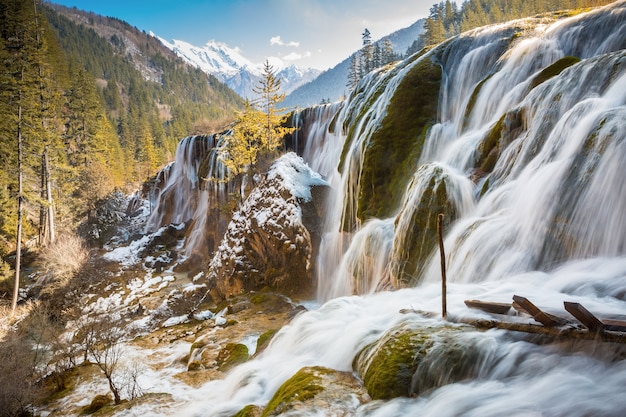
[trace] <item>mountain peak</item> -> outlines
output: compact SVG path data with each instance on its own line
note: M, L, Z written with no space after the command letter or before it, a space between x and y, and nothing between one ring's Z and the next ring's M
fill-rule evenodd
M208 40L204 46L195 46L185 41L179 40L168 41L153 34L158 39L168 48L188 63L217 78L243 97L253 98L252 88L258 83L263 73L263 63L255 63L244 57L241 50L237 47L233 48L222 42L215 40ZM266 58L275 70L277 78L281 80L282 91L288 94L298 87L316 78L320 71L313 69L301 69L294 64L286 65L284 61L276 57Z

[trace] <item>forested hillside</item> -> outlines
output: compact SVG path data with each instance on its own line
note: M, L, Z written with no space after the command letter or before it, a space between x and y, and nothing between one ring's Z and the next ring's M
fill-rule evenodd
M424 26L425 32L407 51L407 55L414 53L429 45L435 45L451 37L472 29L496 23L500 23L534 15L549 12L600 6L612 3L615 0L538 0L534 1L522 0L465 0L459 8L456 2L448 0L435 3L431 8L429 16L426 20Z
M215 79L183 63L152 37L121 21L35 1L7 0L0 4L0 252L4 258L15 246L18 218L18 195L21 203L23 228L21 240L25 242L44 239L53 226L74 229L99 199L113 190L143 181L172 158L178 140L192 132L204 133L219 128L232 119L235 110L242 107L242 100L233 92ZM54 225L48 214L57 216Z

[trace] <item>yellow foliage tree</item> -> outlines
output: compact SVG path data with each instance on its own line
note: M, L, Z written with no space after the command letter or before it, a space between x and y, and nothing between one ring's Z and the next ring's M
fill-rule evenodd
M229 168L231 175L235 176L246 171L257 162L259 155L263 153L270 154L283 146L283 137L294 131L294 128L284 126L287 115L280 114L285 111L276 107L285 99L285 93L280 93L280 81L275 75L273 67L266 61L264 65L264 72L258 86L253 91L260 97L254 103L259 110L255 109L251 103L247 101L244 111L238 114L231 136L225 136L220 157L221 161Z
M245 172L247 168L256 162L258 153L261 148L261 141L262 131L264 127L264 117L263 113L253 108L248 100L247 102L244 111L237 114L237 118L231 135L223 135L223 141L220 155L220 159L229 170L232 176Z

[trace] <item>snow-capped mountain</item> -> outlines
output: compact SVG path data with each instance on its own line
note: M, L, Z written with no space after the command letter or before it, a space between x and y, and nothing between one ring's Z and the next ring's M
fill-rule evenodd
M157 36L160 41L184 60L223 82L240 95L251 99L255 98L251 88L257 85L263 71L263 63L254 63L243 56L238 48L232 48L223 43L211 40L203 46L195 46L187 42L179 40L167 41ZM279 58L271 58L270 63L275 69L277 78L280 79L282 91L288 94L300 86L313 80L319 75L320 71L313 69L302 69L294 65L286 66Z

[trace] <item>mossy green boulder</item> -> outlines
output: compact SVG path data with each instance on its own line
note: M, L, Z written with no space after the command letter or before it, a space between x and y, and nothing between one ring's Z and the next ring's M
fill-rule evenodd
M293 415L314 415L319 410L324 410L325 415L354 415L358 406L369 401L370 399L360 381L350 372L343 372L322 367L316 366L302 368L282 385L276 392L264 410L262 416L265 417L282 415L286 413Z
M249 352L247 346L242 344L234 343L228 343L219 353L217 358L217 362L219 370L224 372L248 360L249 356Z
M371 398L375 400L386 400L398 397L407 397L419 395L428 390L471 377L477 371L480 355L475 343L468 338L460 337L467 331L467 327L422 327L408 323L403 323L385 333L381 338L365 347L354 359L353 368L362 379Z

